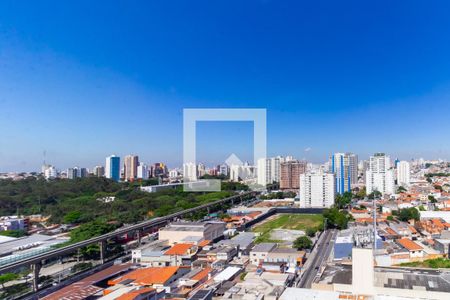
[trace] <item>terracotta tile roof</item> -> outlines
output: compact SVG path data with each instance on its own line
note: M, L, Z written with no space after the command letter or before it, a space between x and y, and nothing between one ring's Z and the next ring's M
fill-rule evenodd
M116 300L133 300L137 298L138 296L146 294L157 290L153 289L154 288L143 288L138 290L132 291L120 296L121 297L116 298Z
M193 248L193 244L185 243L178 243L180 244L176 244L169 249L163 254L166 255L184 255L188 253L189 249Z
M203 279L208 277L208 275L211 270L211 268L205 268L205 269L201 271L192 277L193 280L199 280L199 281Z
M396 241L405 248L410 251L413 251L422 250L423 248L411 240L407 238L403 238Z
M386 230L386 232L392 235L397 235L397 231L396 233L392 228L388 227L384 230Z
M210 244L212 242L209 240L204 240L198 243L199 248L200 247L203 247Z
M166 267L152 267L148 268L138 269L113 280L107 282L110 285L114 285L128 279L135 281L138 284L143 285L164 284L181 268L190 268L188 267L183 267L170 266Z

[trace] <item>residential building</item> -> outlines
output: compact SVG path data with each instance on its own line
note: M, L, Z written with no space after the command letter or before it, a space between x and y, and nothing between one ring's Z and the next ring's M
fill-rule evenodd
M318 171L314 171L304 174L300 174L300 207L312 207L323 208L330 207L334 204L335 196L335 181L334 174Z
M276 243L260 243L262 244L257 244L250 252L250 261L252 264L257 266L263 263L266 259L269 253L277 247Z
M223 164L219 166L219 175L221 175L228 176L229 174L229 169L228 165L224 164Z
M341 194L345 192L350 192L353 186L357 185L358 181L358 158L356 154L350 153L334 153L330 158L330 170L335 176L335 181L336 193Z
M197 166L193 163L186 163L184 164L183 165L183 173L184 181L196 181L198 176L197 170Z
M102 177L105 176L105 168L102 166L95 166L93 170L93 172L94 176L98 177Z
M390 157L382 153L376 153L370 157L369 164L369 168L366 172L366 193L369 194L376 190L382 194L392 194L395 192L394 187L394 176L390 161Z
M280 185L280 189L285 190L293 190L297 191L300 187L300 174L304 174L307 169L307 162L303 161L290 160L285 162L281 163Z
M51 165L48 165L46 169L44 171L44 177L47 179L53 179L57 177L57 171L55 167Z
M405 161L400 161L396 164L397 172L397 183L399 186L408 187L410 184L410 166L409 162Z
M264 158L258 159L257 164L257 184L264 186L271 184L275 182L280 182L281 168L281 163L285 161L284 157L279 156L275 157L269 158Z
M105 167L105 177L117 181L121 180L120 179L120 157L113 155L110 156L106 158Z
M143 163L139 163L139 166L137 168L137 178L146 180L147 179L149 178L149 172L148 167L147 165Z
M231 165L230 168L230 180L236 182L248 179L254 177L254 167L250 166L247 162L243 165Z
M137 170L139 163L139 161L138 156L134 155L126 155L124 159L124 179L127 181L132 181L137 178Z

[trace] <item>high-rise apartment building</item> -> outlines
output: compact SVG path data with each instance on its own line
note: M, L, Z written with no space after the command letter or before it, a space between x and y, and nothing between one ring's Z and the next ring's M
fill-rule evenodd
M277 157L267 158L262 158L257 161L257 182L259 185L266 186L267 184L271 184L275 182L280 182L281 168L281 163L285 161L284 157L278 156Z
M309 208L315 207L320 208L326 208L330 207L334 204L335 196L335 175L331 173L327 173L320 171L310 172L300 175L300 207Z
M196 164L192 163L187 163L183 164L183 176L185 181L196 181L198 176L197 172L197 168Z
M374 191L378 191L382 194L394 194L394 175L393 171L391 167L390 157L382 153L376 153L370 157L369 164L369 168L366 172L366 193L369 194Z
M149 173L148 166L146 164L140 163L139 162L139 166L137 168L137 178L146 180L147 179L149 178Z
M229 174L229 169L228 165L224 164L223 164L219 166L219 175L228 176Z
M410 185L410 166L409 162L405 161L400 161L396 163L397 173L397 184L400 186L406 187Z
M110 155L112 156L107 157L105 163L105 177L117 181L121 180L120 179L120 168L121 170L120 163L120 157L114 155Z
M105 176L105 168L102 166L95 166L93 170L93 172L94 176L98 177L102 177Z
M137 170L139 162L138 156L134 155L126 155L124 159L124 179L127 181L132 181L137 178Z
M356 154L350 153L334 153L330 158L330 170L335 176L336 183L335 184L337 193L342 194L345 192L350 192L352 187L358 183L358 158Z
M57 171L55 167L51 165L47 165L47 166L44 170L44 177L47 179L53 179L57 177Z
M299 181L300 179L300 175L305 173L307 168L307 162L303 161L290 160L285 162L281 163L280 185L280 189L285 190L293 190L297 191L300 187Z

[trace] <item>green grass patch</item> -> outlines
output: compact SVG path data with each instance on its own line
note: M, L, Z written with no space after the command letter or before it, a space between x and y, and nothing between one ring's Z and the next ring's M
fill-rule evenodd
M323 216L319 214L282 214L271 220L265 222L259 225L254 227L252 231L261 234L256 238L255 243L273 242L280 243L284 241L274 240L270 238L272 230L276 229L280 229L299 230L305 231L310 228L310 229L317 230L321 229L323 224Z
M421 262L414 262L404 263L400 264L400 266L409 267L431 268L435 269L438 268L450 268L450 259L444 258L437 258L435 259L431 259L425 260Z

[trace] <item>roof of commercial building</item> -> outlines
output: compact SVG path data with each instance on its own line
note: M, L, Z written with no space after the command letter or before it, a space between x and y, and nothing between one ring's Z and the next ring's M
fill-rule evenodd
M423 248L416 243L411 240L407 238L403 238L396 241L405 248L410 251L414 251L423 250Z
M277 244L275 243L260 243L262 244L257 244L252 250L252 252L268 252L275 248Z
M187 254L188 250L192 248L193 246L193 244L183 243L178 243L180 244L176 244L164 253L164 255L183 255Z
M107 279L120 273L130 268L131 264L123 264L119 265L114 265L74 283L55 292L42 298L44 300L58 300L63 299L72 300L70 299L76 300L83 299L100 291L104 289L92 285L106 279Z
M191 267L173 266L166 267L154 267L139 269L133 271L120 277L113 280L108 281L108 285L113 285L117 284L126 280L129 281L133 281L141 285L165 284L166 282L182 268L189 268Z
M135 290L122 295L119 297L115 299L118 300L133 300L139 297L140 296L153 292L157 291L156 290L152 288L143 288L141 289Z

